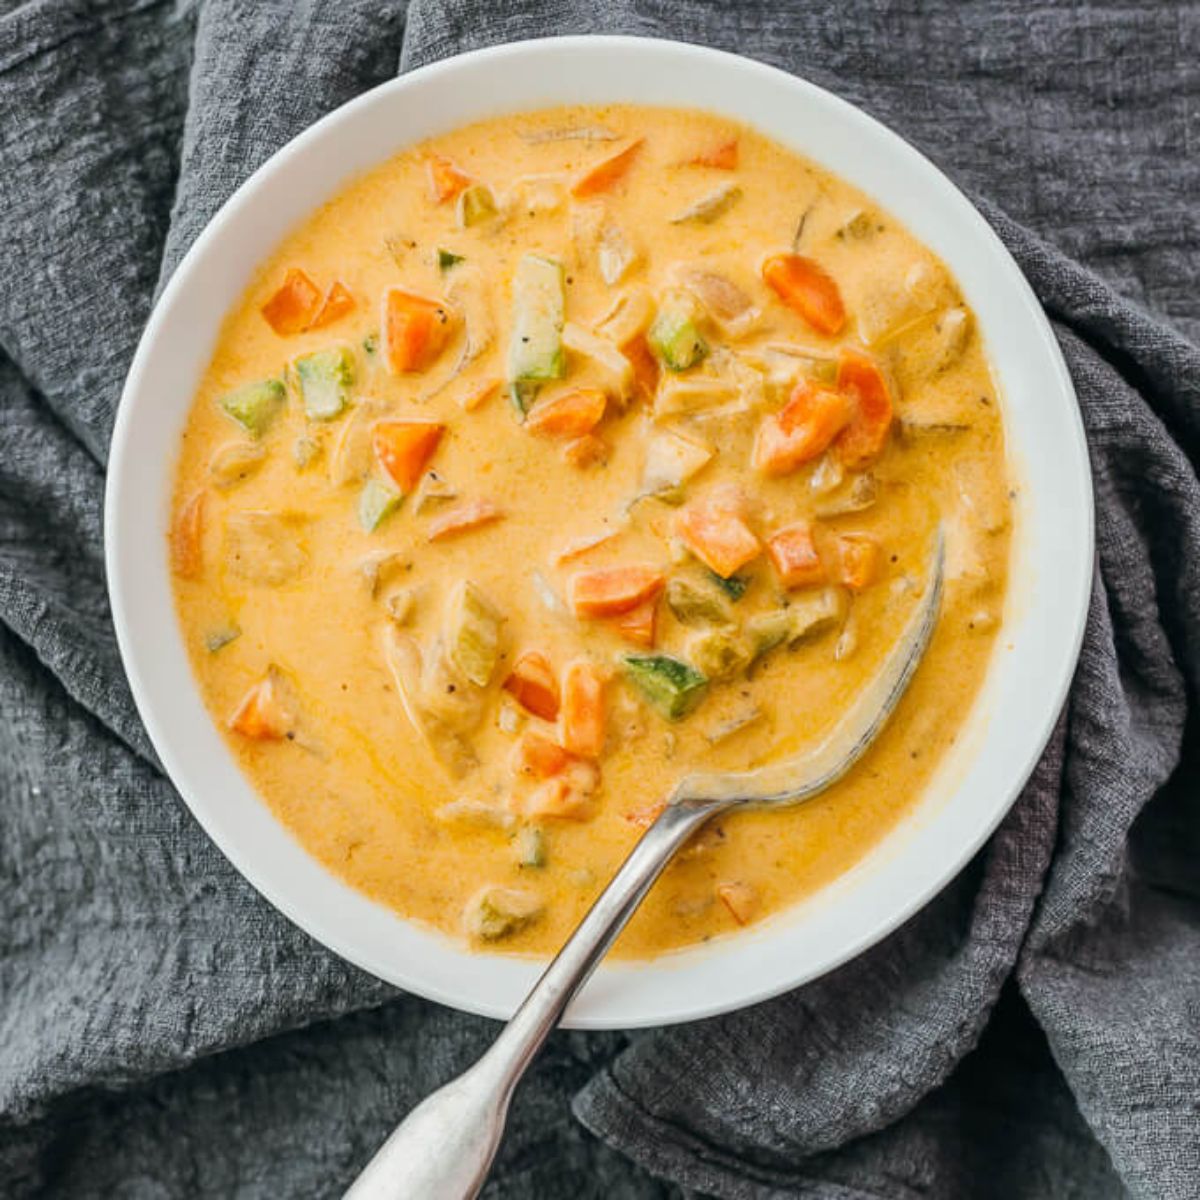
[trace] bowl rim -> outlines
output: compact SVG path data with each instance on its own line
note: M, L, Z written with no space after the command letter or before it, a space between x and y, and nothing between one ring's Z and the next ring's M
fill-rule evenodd
M1077 541L1069 546L1055 587L1056 655L1035 704L1037 716L997 801L964 825L946 858L909 885L899 902L882 907L815 961L789 966L754 984L738 980L697 992L692 966L738 957L733 948L779 941L779 918L702 949L674 953L641 963L604 963L567 1013L564 1025L579 1028L630 1028L699 1019L760 1002L819 977L879 942L939 893L989 838L1017 798L1045 749L1069 690L1086 623L1094 557L1093 497L1086 442L1074 388L1053 331L1031 287L998 236L962 191L941 170L902 137L848 101L781 69L725 51L668 39L589 35L526 40L469 51L388 80L329 113L278 149L233 192L190 246L157 299L129 370L114 422L105 493L105 561L115 633L136 706L167 774L201 826L239 873L282 913L324 946L367 971L415 994L477 1014L505 1019L541 969L539 960L473 954L389 911L388 918L413 933L419 959L414 965L365 944L343 920L316 909L312 898L281 882L268 862L258 860L227 820L218 818L184 758L184 733L172 728L154 658L165 653L161 642L145 645L138 626L150 614L139 573L157 569L144 558L145 538L135 533L135 509L149 500L134 484L135 418L151 401L148 379L187 285L258 196L269 193L288 166L375 106L414 94L448 79L562 60L615 59L620 70L639 60L714 71L789 93L791 102L851 127L869 143L886 143L907 172L972 226L980 250L996 265L1016 315L1043 361L1045 395L1066 442L1058 449L1066 475L1062 497ZM464 960L457 985L422 968L419 948L428 938L443 943L447 954ZM859 871L897 840L895 830L854 869L813 898L816 906L862 884ZM343 890L347 906L376 905L310 860L331 884L326 900ZM711 106L677 98L678 107L709 108L753 125L726 93ZM538 105L507 106L480 100L475 117L530 110ZM664 976L664 989L640 995L638 973ZM655 103L628 97L630 86L614 79L611 103ZM332 196L360 172L344 171L326 191ZM164 512L157 570L166 573ZM193 401L194 385L179 404L180 424ZM807 900L788 913L789 921L806 919ZM410 137L370 161L379 162L412 142ZM588 102L548 96L545 104ZM294 221L275 232L276 242Z

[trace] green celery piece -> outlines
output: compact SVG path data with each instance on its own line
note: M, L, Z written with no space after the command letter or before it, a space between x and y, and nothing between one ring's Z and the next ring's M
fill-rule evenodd
M467 930L472 935L486 941L495 941L510 936L524 928L539 917L544 907L538 897L522 889L494 886L485 888L468 903L464 916Z
M544 832L536 826L526 826L517 834L516 845L518 857L518 865L523 868L540 868L546 866L546 849Z
M232 622L224 626L213 629L205 636L205 647L209 653L215 653L241 636L242 632L240 627Z
M791 635L793 626L792 619L787 609L759 614L750 618L746 623L746 632L749 637L754 657L758 658L787 641Z
M467 188L460 195L457 202L458 222L462 228L469 228L491 220L497 216L497 208L492 192L484 185L478 184Z
M355 364L352 352L348 346L335 346L297 358L293 363L307 417L313 420L330 420L341 414L345 407L355 378Z
M440 247L437 252L437 260L439 269L443 274L465 260L464 256L455 253Z
M751 579L746 576L733 575L727 578L721 576L715 572L710 570L706 573L716 585L720 587L731 600L735 602L741 600L750 584Z
M726 598L714 588L681 577L670 579L666 589L666 602L676 619L686 625L709 623L723 626L732 623L732 613Z
M513 381L509 384L508 391L510 402L517 413L523 418L535 400L541 385L537 383Z
M362 341L362 346L364 353L370 357L374 357L377 354L379 345L379 336L378 332L374 331L365 336Z
M736 630L711 628L698 633L689 639L687 647L688 653L697 668L710 679L723 679L736 674L750 664L754 657L753 644Z
M373 532L399 505L403 498L401 494L376 479L370 478L364 485L360 493L358 503L358 515L361 526L367 532Z
M691 314L668 306L660 311L647 332L647 342L668 369L674 372L681 372L699 363L708 353L708 346Z
M706 677L689 663L666 654L646 655L630 654L623 657L625 670L647 700L665 717L676 721L691 711L703 696L708 682Z
M513 325L508 355L507 375L514 406L523 414L531 401L537 384L564 376L566 362L562 344L565 303L562 265L558 261L527 253L519 262L513 278Z
M498 664L501 647L501 614L479 588L467 579L459 583L451 594L445 627L445 642L450 661L468 680L480 687L487 686Z
M286 400L286 390L281 379L273 378L245 385L221 398L220 404L224 411L255 438L262 436L273 421Z

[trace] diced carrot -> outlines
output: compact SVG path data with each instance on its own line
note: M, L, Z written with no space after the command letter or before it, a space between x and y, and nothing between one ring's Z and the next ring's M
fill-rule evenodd
M532 432L567 438L577 438L591 433L603 417L607 401L606 393L600 388L582 388L554 396L535 403L526 416L525 428Z
M644 830L655 822L666 806L666 801L659 801L650 805L622 814L624 819L638 828Z
M809 586L824 582L828 575L814 543L811 526L806 521L800 521L779 530L766 540L767 552L778 575L780 583L786 588Z
M639 138L624 148L585 171L572 186L571 191L572 195L581 198L595 195L608 190L621 180L628 171L645 139Z
M489 379L465 393L460 401L461 407L467 411L474 411L479 408L494 396L499 390L502 385L502 381L498 379Z
M555 557L555 565L560 566L614 540L618 535L617 531L612 530L593 534L582 535L565 544Z
M718 575L727 578L756 557L762 548L758 539L742 517L740 500L727 489L719 489L691 503L678 513L674 522L676 532L694 554Z
M775 476L787 474L802 464L819 456L847 426L854 416L853 402L845 393L819 388L806 380L801 380L782 409L763 418L756 435L752 456L753 466L764 474Z
M563 775L557 775L541 783L528 797L522 806L524 815L528 817L551 818L582 821L592 816L591 800L594 790L584 790L574 785L570 779Z
M550 662L540 653L533 651L523 654L518 658L502 687L513 696L521 706L534 715L549 721L556 720L559 711L560 703L559 685Z
M169 539L171 565L174 574L183 579L196 579L201 575L203 568L203 539L205 492L199 491L180 507L172 522Z
M699 153L687 161L689 165L702 166L725 170L735 170L739 163L739 140L736 136L723 142L713 145Z
M844 326L846 317L843 301L837 283L821 266L811 259L795 254L781 254L770 257L764 264L762 270L763 279L778 295L785 304L799 315L817 332L832 336L840 332Z
M515 773L529 775L538 779L547 779L560 774L564 771L571 759L567 751L554 740L534 730L525 730L515 746L512 757L512 765Z
M437 422L409 420L377 422L372 433L372 446L379 464L399 489L406 494L415 488L426 466L437 447L445 427Z
M329 288L319 309L308 326L309 329L319 329L334 323L355 310L356 304L354 297L347 287L339 281L335 281Z
M586 659L577 659L567 665L563 677L559 725L560 740L565 749L583 758L598 759L603 751L606 731L605 691L606 673L595 663Z
M863 467L882 452L893 423L893 401L886 377L878 362L869 355L853 347L843 347L838 358L837 388L853 400L853 414L849 423L836 440L835 451L844 465L853 468Z
M384 292L381 322L383 331L385 360L392 373L418 372L427 368L440 354L453 330L454 317L448 306L438 300L416 295L398 287L389 287Z
M427 167L432 195L436 203L442 204L453 200L472 183L472 179L449 159L439 155L431 155L427 161Z
M656 633L657 597L645 601L629 611L610 620L610 625L619 635L632 644L647 648L654 646Z
M880 556L880 549L878 543L865 535L842 535L837 540L841 582L853 591L863 590L873 582L878 572Z
M309 327L322 302L322 296L318 287L304 271L298 268L289 268L285 274L282 285L263 306L261 310L263 317L277 334L285 336L300 332Z
M504 516L503 511L490 501L482 499L465 502L447 509L431 521L427 528L427 541L434 542L495 522Z
M282 695L282 684L275 668L271 668L260 682L252 687L229 718L228 725L230 729L248 738L256 740L280 740L286 736L295 720L289 711Z
M751 885L740 882L725 882L716 886L716 894L739 925L745 925L756 915L760 906L760 899L756 890Z
M665 576L657 568L645 565L635 565L603 568L577 573L570 580L569 593L571 607L577 616L592 617L613 617L628 613L646 601L655 598L665 585Z
M620 346L620 350L633 366L635 383L640 394L648 401L652 401L657 389L661 371L659 360L650 348L645 336L641 332Z
M568 441L563 448L563 457L571 465L581 469L585 469L607 461L610 449L607 440L596 434L588 434Z

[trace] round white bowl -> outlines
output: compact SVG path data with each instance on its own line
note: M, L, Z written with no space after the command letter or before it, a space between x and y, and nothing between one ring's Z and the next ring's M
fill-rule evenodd
M974 854L1006 813L1042 752L1064 700L1082 639L1093 561L1092 491L1083 431L1070 378L1038 301L1001 242L960 191L923 156L872 118L823 90L771 67L697 46L640 39L594 37L533 41L475 52L421 69L376 88L321 120L274 155L227 202L184 258L151 315L128 376L115 426L107 481L106 558L114 624L139 712L168 773L199 822L240 872L283 913L338 954L402 988L472 1012L507 1018L542 969L538 961L475 954L365 898L319 866L275 819L239 770L205 711L189 667L173 606L166 550L170 484L183 422L225 313L247 285L252 268L292 226L356 175L415 141L487 116L553 104L627 102L704 108L736 118L823 164L873 196L946 262L977 315L998 379L1019 493L1010 594L1003 637L964 736L908 818L853 869L816 896L750 931L647 963L603 965L575 1002L566 1023L580 1028L625 1028L690 1020L754 1003L813 979L877 942L936 894Z

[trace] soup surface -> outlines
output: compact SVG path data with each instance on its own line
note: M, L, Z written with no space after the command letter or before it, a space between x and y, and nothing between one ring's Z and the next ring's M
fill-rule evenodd
M256 790L309 851L346 881L399 912L490 950L549 953L566 937L680 777L693 769L750 769L815 746L878 667L923 593L938 521L947 533L947 584L940 622L926 661L884 735L842 784L796 810L731 814L710 825L663 875L616 949L642 958L734 930L785 908L850 867L912 806L966 716L993 649L1004 600L1011 509L1000 405L973 319L945 268L875 201L751 130L702 112L615 106L541 111L476 124L406 151L354 182L283 240L229 316L187 422L177 474L170 545L180 619L205 702Z

